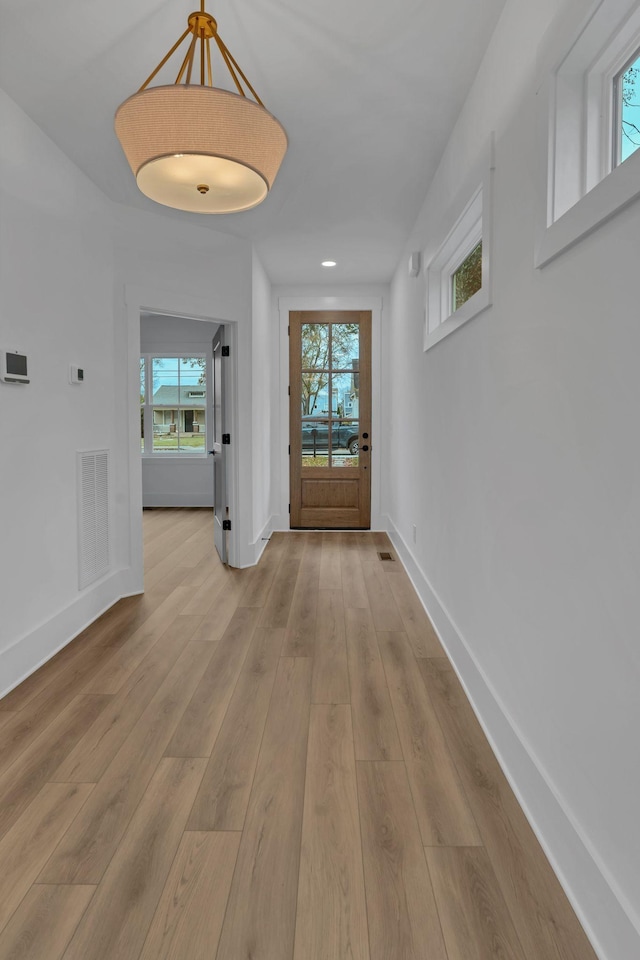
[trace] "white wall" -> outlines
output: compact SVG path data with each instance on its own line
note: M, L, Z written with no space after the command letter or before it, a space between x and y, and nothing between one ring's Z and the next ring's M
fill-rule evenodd
M157 454L142 456L142 498L144 507L213 507L213 458L209 456L203 457L182 457L162 456ZM219 324L207 321L147 314L141 317L141 352L179 355L204 354L206 359L206 375L209 388L205 442L205 450L210 451L213 439L211 410L212 341Z
M236 488L231 492L237 507L233 532L237 565L255 563L252 499L253 495L251 379L252 253L248 242L157 210L141 211L114 205L60 152L9 98L0 92L1 159L0 230L0 345L27 351L32 384L19 387L0 384L0 578L3 616L0 631L0 696L30 673L122 595L142 589L141 513L142 491L138 427L139 314L143 309L228 323L235 354L233 361L237 402L234 406ZM85 591L78 592L76 450L101 448L111 451L111 573ZM82 387L68 384L68 364L83 365L86 379Z
M389 325L389 286L384 284L332 285L323 286L307 285L272 287L272 322L274 333L272 347L272 409L278 413L273 418L272 486L274 493L273 508L273 529L289 530L289 516L290 486L288 446L290 442L289 431L289 362L288 315L290 310L372 310L372 396L371 523L372 529L386 529L387 523L384 493L386 458L384 439L388 434L386 398L387 394L388 365L386 361L386 342Z
M139 448L135 447L137 390L137 355L139 348L139 310L200 318L235 325L237 356L232 359L238 370L235 445L230 455L236 458L237 501L244 507L231 516L236 547L234 559L236 565L243 566L255 562L252 545L253 531L251 511L252 483L251 338L252 282L252 251L248 242L200 224L195 214L187 222L161 210L148 213L114 205L115 254L116 262L115 286L118 359L128 386L119 393L118 422L129 427L124 433L119 482L123 521L126 525L134 569L140 567L141 482ZM140 581L133 576L130 588L140 588Z
M640 647L637 641L640 522L640 452L636 419L640 401L637 271L640 204L634 204L540 271L533 267L536 191L535 57L537 43L562 3L509 1L405 250L424 249L493 129L496 133L493 275L493 306L425 354L423 350L425 283L408 277L404 257L392 283L390 355L389 509L392 531L507 770L602 958L630 960L640 955L640 833L638 829L640 697Z
M113 258L107 200L4 93L0 92L0 346L27 352L31 384L18 386L0 383L0 609L0 696L35 668L121 594L117 573L80 592L78 586L76 450L105 448L115 455L115 396L113 302ZM68 368L71 363L84 367L86 381L81 385L68 384ZM112 572L117 569L118 548L114 541Z
M271 311L271 284L258 257L254 251L252 269L252 390L253 488L252 504L253 520L253 538L257 558L265 544L262 538L269 536L272 522L274 493L271 486L271 467L274 429L272 408L273 386L276 376L272 361L274 341L278 340L278 327L273 322Z

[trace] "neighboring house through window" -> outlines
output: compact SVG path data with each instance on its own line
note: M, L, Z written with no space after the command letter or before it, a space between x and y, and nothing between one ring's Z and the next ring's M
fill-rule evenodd
M148 355L141 358L141 440L142 452L146 455L186 456L206 455L206 405L207 401L206 360L204 354L187 357Z

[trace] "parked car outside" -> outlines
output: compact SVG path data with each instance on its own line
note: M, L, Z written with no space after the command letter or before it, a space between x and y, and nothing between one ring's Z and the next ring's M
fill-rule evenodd
M302 419L302 451L308 453L309 451L318 453L327 452L328 448L329 425L328 421ZM331 425L331 446L333 450L345 449L352 455L357 455L359 451L359 421L344 421L334 420Z

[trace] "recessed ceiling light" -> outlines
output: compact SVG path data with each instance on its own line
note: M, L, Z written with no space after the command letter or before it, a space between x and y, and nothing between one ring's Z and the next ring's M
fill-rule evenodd
M337 265L336 261L330 260L324 260L326 261L322 261L322 266L325 267L334 267Z

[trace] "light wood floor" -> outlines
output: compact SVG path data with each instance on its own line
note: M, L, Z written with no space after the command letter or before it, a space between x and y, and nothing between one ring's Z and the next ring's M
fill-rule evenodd
M212 551L212 523L206 510L158 510L145 513L146 595L121 601L0 703L0 960L437 960L595 960L595 956L513 796L399 561L380 561L378 550L393 550L385 535L363 533L274 534L257 568L242 572L222 568Z

